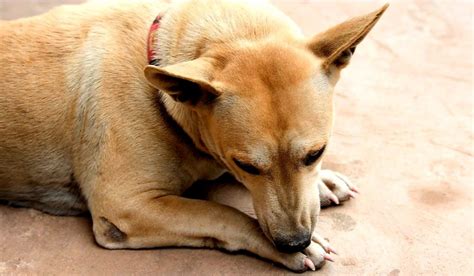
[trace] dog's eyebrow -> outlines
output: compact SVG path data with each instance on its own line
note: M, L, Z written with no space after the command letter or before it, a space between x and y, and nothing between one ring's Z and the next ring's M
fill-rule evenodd
M271 165L271 160L270 155L268 151L261 147L255 147L256 150L253 150L242 152L237 153L233 155L234 157L243 162L254 165L260 169L262 170L266 170L270 169Z
M313 152L320 151L324 151L326 148L326 144L322 144L324 145L317 147L313 147L313 149L309 151L315 151Z
M289 152L293 157L298 158L306 154L311 151L316 151L321 149L327 145L327 141L326 139L321 137L318 139L309 139L311 138L306 139L298 137L299 138L293 139L292 139L290 146L290 151Z

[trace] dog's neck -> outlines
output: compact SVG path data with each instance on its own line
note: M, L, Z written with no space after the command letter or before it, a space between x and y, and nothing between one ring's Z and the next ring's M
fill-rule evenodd
M163 106L164 111L171 117L192 141L196 148L206 154L211 154L203 142L200 135L196 113L181 104L176 102L168 95L160 92L159 104ZM167 47L171 42L167 36L163 36L162 34L167 32L166 27L162 31L162 20L166 12L161 12L155 19L152 24L149 31L147 41L147 53L148 63L157 66L165 66L173 63L166 57L170 54Z
M169 95L163 93L162 100L164 107L168 113L184 131L191 139L195 147L202 152L207 154L212 155L208 148L204 143L201 137L201 133L199 129L199 122L197 114L193 111L183 105L183 104L175 102Z
M153 64L159 66L166 66L199 58L217 45L224 45L228 48L246 41L254 41L267 38L278 33L284 33L290 37L297 37L302 36L300 29L285 15L278 10L262 1L250 1L252 5L244 4L243 8L248 9L247 13L253 14L255 18L252 22L244 21L235 13L229 13L224 6L214 5L211 13L208 7L199 7L193 6L193 13L186 12L188 8L178 5L173 5L159 17L159 28L153 34L152 40L153 58L158 64ZM163 92L162 100L167 111L170 115L189 136L197 148L205 153L212 154L209 150L209 141L204 141L200 129L200 121L195 111L181 103L176 102L168 95ZM254 30L263 30L257 26L273 21L271 27L258 33ZM254 5L264 5L258 8Z

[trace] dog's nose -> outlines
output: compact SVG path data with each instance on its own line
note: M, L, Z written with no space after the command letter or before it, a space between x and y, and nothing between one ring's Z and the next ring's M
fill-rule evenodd
M274 240L277 250L287 253L292 253L299 252L303 250L310 245L311 241L311 234L309 234L305 232L304 232L293 236L289 238L278 238Z

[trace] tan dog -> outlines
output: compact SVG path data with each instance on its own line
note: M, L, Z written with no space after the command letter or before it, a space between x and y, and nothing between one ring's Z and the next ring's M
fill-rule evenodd
M329 141L333 120L333 91L341 69L347 65L355 47L373 27L387 6L365 16L354 18L309 39L304 38L299 29L289 18L264 1L206 0L181 1L170 5L156 0L113 4L93 3L61 7L41 16L0 23L0 198L11 204L32 207L54 214L71 215L90 210L96 241L105 248L141 248L173 246L216 247L231 251L246 250L279 263L294 271L302 271L322 266L332 250L314 231L321 206L348 199L354 189L345 177L331 171L321 170L321 158ZM195 181L216 179L226 171L230 172L251 192L258 222L234 209L214 202L181 197ZM159 29L151 36L153 56L160 64L147 65L146 52L148 31L153 20L159 13L163 14Z

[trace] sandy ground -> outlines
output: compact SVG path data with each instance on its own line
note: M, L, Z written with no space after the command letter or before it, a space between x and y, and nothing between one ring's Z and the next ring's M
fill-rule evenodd
M318 228L319 232L329 239L340 254L335 263L325 266L319 273L323 275L473 275L473 174L472 3L459 1L395 1L371 34L359 47L350 67L345 70L337 89L337 106L338 114L335 131L326 166L349 175L361 188L361 197L342 206L323 210ZM123 250L111 251L99 248L93 241L89 219L54 217L32 210L0 206L0 274L109 274L164 274L285 274L290 272L268 262L241 254L234 255L214 250L194 249ZM313 34L349 17L370 11L381 5L381 1L281 1L274 1L301 26L307 34ZM60 3L79 2L71 0L65 1L0 0L0 19L11 19L40 13Z

